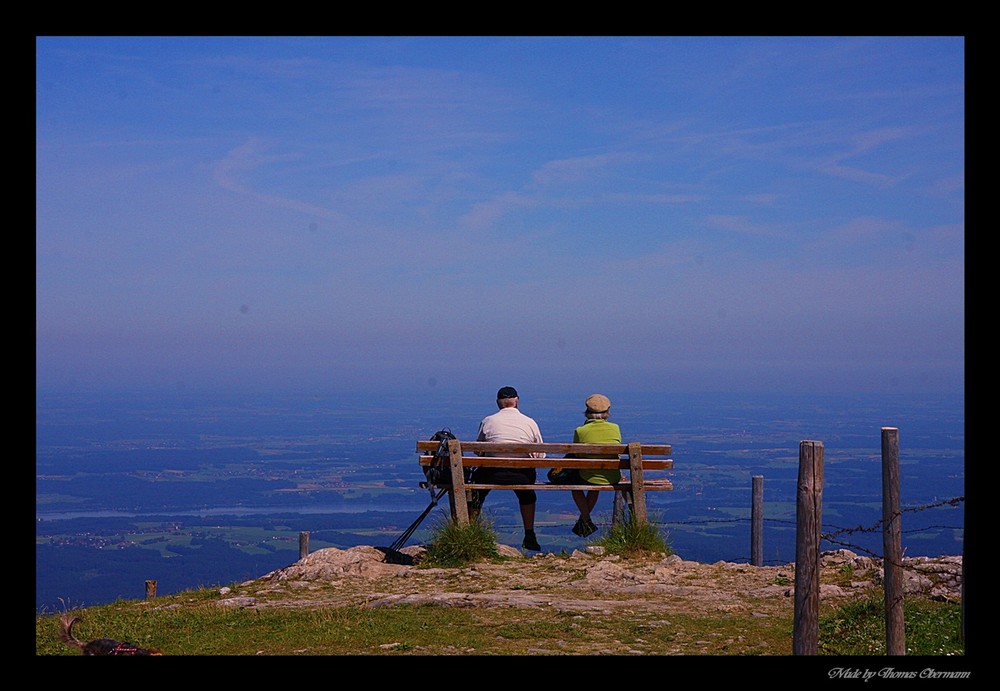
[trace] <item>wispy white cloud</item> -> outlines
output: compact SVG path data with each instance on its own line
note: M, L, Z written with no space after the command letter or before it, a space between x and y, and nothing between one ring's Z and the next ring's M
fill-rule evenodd
M712 229L722 230L742 235L772 238L792 238L796 236L793 232L768 224L751 222L747 217L724 215L710 215L705 218L705 226Z

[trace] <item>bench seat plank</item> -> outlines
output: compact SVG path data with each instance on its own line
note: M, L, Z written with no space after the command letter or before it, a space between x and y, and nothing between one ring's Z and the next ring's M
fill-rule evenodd
M607 485L581 484L577 485L546 483L522 484L515 485L487 483L473 483L464 484L466 490L483 489L501 489L512 490L516 489L527 490L579 490L583 491L598 490L609 490L632 491L632 482L623 482ZM671 480L661 479L647 480L643 484L646 491L659 490L672 490L673 486ZM442 485L438 487L450 487L450 485Z

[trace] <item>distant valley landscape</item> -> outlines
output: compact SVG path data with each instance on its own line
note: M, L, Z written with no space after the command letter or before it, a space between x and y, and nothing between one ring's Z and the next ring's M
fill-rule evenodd
M155 580L161 593L243 581L297 561L300 532L309 532L309 548L391 545L430 503L429 492L420 489L414 442L447 425L461 438L471 438L486 408L470 396L438 401L433 409L411 410L404 396L382 395L333 403L321 396L288 396L253 401L189 396L109 399L67 395L38 396L36 454L36 610L49 611L143 597L146 580ZM875 401L857 398L683 396L654 394L621 399L614 415L628 438L673 444L675 491L649 495L651 518L662 527L674 551L691 561L749 561L751 477L764 476L764 559L770 565L794 561L795 497L799 442L808 438L825 442L824 533L835 536L826 548L848 547L863 553L881 553L880 426L900 427L904 547L908 556L962 554L964 530L964 411L961 400L930 401L901 396ZM576 512L567 493L548 492L540 498L537 526L544 551L570 551L586 544L570 532ZM537 419L548 441L568 440L579 421L578 406L556 396L532 402L527 412ZM518 545L520 532L513 495L497 491L485 508L502 543ZM420 543L444 516L444 500L416 530L409 544ZM604 498L596 514L607 524L612 504Z

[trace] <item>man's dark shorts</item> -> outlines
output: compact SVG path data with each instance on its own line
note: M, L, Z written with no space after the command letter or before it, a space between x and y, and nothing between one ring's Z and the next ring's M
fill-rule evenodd
M473 475L472 482L478 482L496 484L534 484L536 480L536 470L532 468L501 468L479 467ZM535 490L513 490L520 505L531 505L536 503L537 498ZM477 507L481 507L490 490L477 490L473 505Z

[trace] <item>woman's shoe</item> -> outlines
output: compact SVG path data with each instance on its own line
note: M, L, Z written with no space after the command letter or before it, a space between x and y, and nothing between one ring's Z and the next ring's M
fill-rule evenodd
M540 551L541 549L536 537L533 532L529 534L526 534L522 543L522 547L527 550L536 551Z

